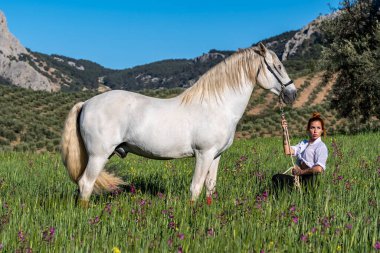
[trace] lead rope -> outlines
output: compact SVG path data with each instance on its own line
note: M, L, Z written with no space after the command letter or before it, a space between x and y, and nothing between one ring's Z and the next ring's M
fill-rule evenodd
M301 189L300 180L298 175L294 175L294 185L297 189L301 191ZM288 144L289 149L290 149L290 139L288 129L289 128L285 127L284 132L285 137ZM280 98L280 105L281 117L285 119L285 112L284 114L283 104L281 100L281 95ZM292 155L290 155L291 161L293 166L286 170L286 171L282 173L285 174L291 170L291 169L295 167L295 165L294 160ZM291 151L291 150L288 151L292 152Z

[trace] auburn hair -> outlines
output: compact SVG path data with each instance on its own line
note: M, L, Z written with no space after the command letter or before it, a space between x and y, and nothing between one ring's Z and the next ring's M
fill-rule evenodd
M323 119L321 117L319 112L315 112L311 115L313 116L309 119L306 131L308 131L310 128L311 123L315 121L319 121L321 124L323 132L323 135L325 138L326 134L326 130L325 128Z

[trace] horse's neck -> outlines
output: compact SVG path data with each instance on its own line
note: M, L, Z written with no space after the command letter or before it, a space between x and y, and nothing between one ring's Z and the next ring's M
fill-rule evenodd
M245 110L247 106L253 90L254 86L250 83L247 83L240 86L240 89L236 90L234 90L230 88L225 90L224 94L223 95L223 100L220 104L222 110L224 110L229 111L234 118L240 119L244 113Z

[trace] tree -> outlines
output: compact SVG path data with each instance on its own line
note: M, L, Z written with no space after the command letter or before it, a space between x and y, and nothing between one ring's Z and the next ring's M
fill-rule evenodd
M325 36L325 46L323 52L323 58L327 70L326 75L327 79L335 73L337 74L337 78L333 88L332 108L336 109L341 116L345 117L349 117L357 122L365 122L374 117L380 118L380 26L379 22L380 12L380 0L345 0L340 3L340 9L334 13L323 23L321 28Z

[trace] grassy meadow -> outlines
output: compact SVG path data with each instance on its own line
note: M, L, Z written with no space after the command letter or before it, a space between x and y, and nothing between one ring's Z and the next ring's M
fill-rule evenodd
M162 161L150 160L131 155L124 159L112 157L107 165L107 169L123 177L128 184L124 189L108 194L92 197L90 208L84 209L75 206L76 186L69 179L57 153L36 153L1 151L0 156L0 252L376 252L380 245L380 133L369 133L350 136L325 137L325 142L329 149L328 169L320 178L319 185L307 192L302 191L282 192L276 195L271 186L271 176L288 168L291 164L290 158L282 154L281 139L277 137L257 138L250 140L237 140L229 150L222 155L218 173L217 188L212 206L205 205L205 191L194 205L189 204L190 186L195 160L189 159ZM294 138L291 142L296 143L300 139Z

